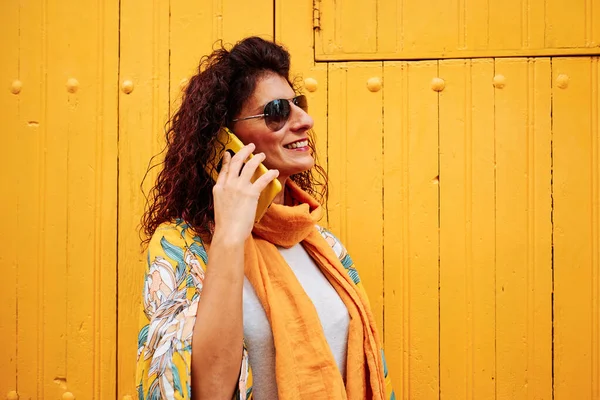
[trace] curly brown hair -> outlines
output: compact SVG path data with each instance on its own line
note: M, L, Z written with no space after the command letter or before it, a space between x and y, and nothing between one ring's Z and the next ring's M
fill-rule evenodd
M244 103L252 94L258 80L266 74L274 73L285 78L293 89L298 90L289 78L290 56L286 49L276 43L257 37L249 37L239 42L228 51L222 41L210 55L202 57L197 72L190 80L184 92L181 105L166 125L166 145L161 154L165 154L163 162L153 163L157 156L153 157L144 177L155 167L162 167L152 188L146 198L146 208L141 221L142 244L146 245L160 224L180 218L186 221L196 233L210 236L213 229L214 221L212 188L214 183L205 168L216 145L220 145L216 138L221 127L231 127L232 120L240 111ZM299 186L323 203L327 197L327 175L316 161L312 169L289 177ZM309 145L315 158L314 132L309 132Z

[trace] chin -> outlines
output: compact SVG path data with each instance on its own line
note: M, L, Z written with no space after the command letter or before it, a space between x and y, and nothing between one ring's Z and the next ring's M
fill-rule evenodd
M288 169L289 173L285 175L290 176L302 173L308 171L315 166L314 162L312 162L312 163L301 166L297 166L293 168ZM280 174L281 176L281 172L280 170Z

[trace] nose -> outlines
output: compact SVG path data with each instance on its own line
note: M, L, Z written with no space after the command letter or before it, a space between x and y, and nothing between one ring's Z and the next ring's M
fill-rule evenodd
M292 103L291 104L291 112L289 121L290 123L290 129L295 132L299 132L301 133L311 129L314 124L313 118L305 111L303 109Z

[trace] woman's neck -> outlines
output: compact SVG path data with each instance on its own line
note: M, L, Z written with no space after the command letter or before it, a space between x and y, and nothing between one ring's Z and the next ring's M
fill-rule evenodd
M279 177L277 178L280 182L282 187L282 189L275 197L273 201L273 203L278 204L285 204L285 191L286 193L285 186L286 182L288 178L286 177Z

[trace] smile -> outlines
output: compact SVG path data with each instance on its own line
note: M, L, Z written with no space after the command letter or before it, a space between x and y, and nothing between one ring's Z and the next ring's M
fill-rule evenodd
M285 148L289 149L293 149L307 147L308 145L308 140L305 139L305 140L298 141L284 146Z

